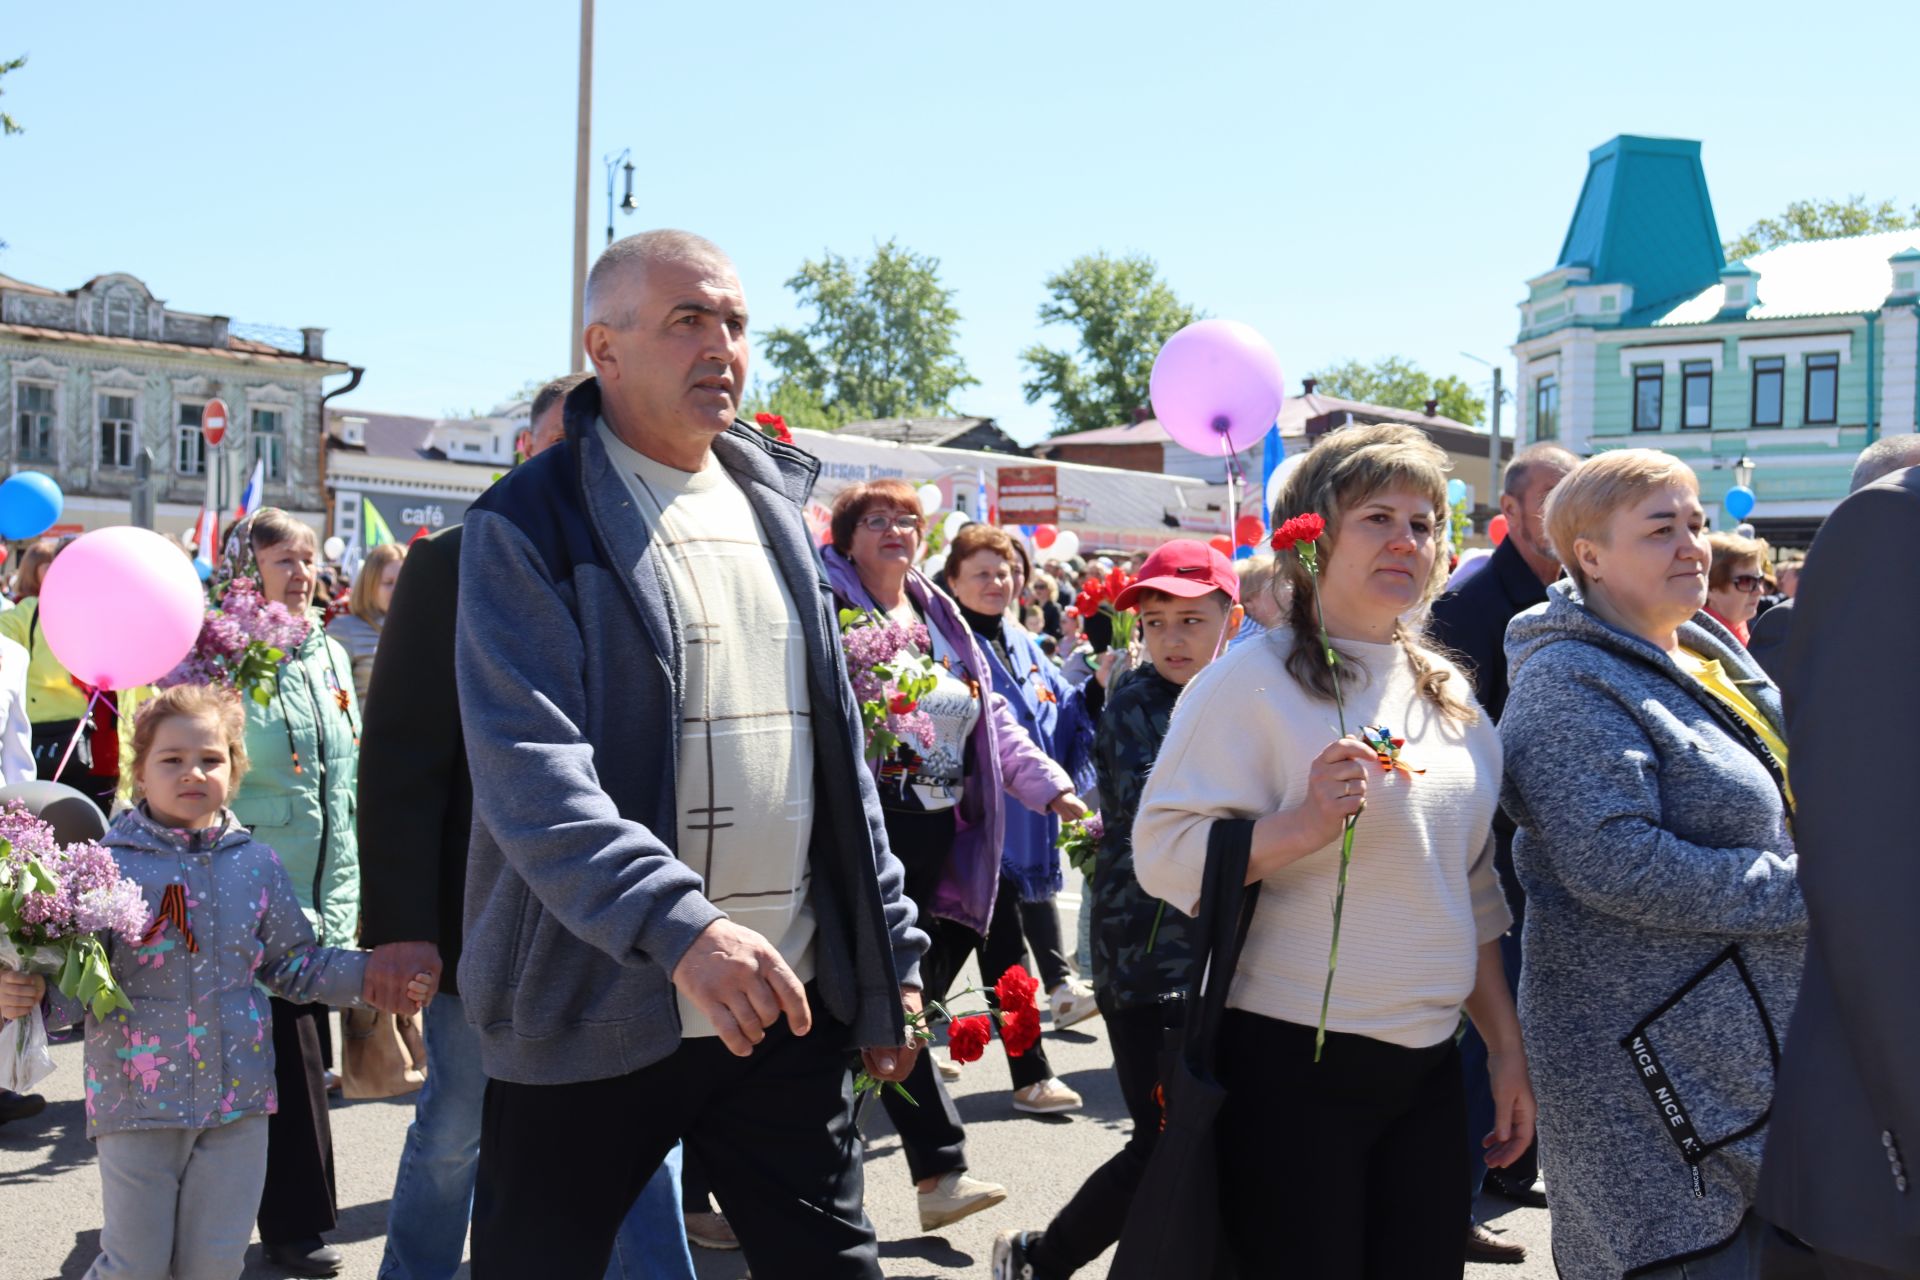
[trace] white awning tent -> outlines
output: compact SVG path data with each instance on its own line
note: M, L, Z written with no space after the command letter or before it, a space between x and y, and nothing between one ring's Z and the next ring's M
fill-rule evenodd
M976 492L984 479L989 506L997 501L999 467L1048 468L1056 473L1060 527L1074 529L1084 547L1101 550L1146 551L1174 537L1206 537L1228 531L1225 487L1190 478L959 449L912 446L812 430L794 430L795 445L819 458L823 464L813 500L827 507L844 487L870 479L901 478L914 485L935 484L943 491L943 509L976 512Z

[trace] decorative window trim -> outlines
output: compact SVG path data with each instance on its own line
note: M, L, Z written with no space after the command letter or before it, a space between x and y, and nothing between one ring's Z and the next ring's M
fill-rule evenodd
M90 457L91 469L96 473L133 474L134 460L144 443L144 403L136 388L96 385L93 391L93 413ZM109 419L105 416L103 402L108 396L127 399L132 407L131 418L117 421L130 421L132 431L131 448L126 466L103 463L100 458L101 432Z
M180 410L187 405L195 405L201 409L204 422L204 409L212 395L176 394L172 401L168 438L168 473L190 481L211 475L214 461L197 424L192 430L201 438L200 452L201 468L196 471L183 470L180 466L180 442L183 429ZM205 381L203 378L186 381Z
M34 381L63 384L70 371L69 367L43 357L13 360L12 374L15 381Z
M1619 351L1621 377L1632 378L1636 367L1660 364L1667 375L1676 375L1682 362L1708 361L1714 374L1722 372L1724 344L1720 339L1685 343L1621 347Z
M64 466L64 448L68 411L64 378L49 377L35 373L17 372L11 382L7 428L8 451L14 463L47 466L58 469ZM21 453L18 435L18 418L20 411L20 389L29 386L50 391L53 400L52 421L50 432L51 457L24 457ZM46 361L22 362L27 365L39 365L59 370L59 366Z
M1850 364L1851 331L1829 331L1817 334L1742 339L1738 340L1738 360L1740 368L1747 369L1754 357L1782 356L1787 358L1789 364L1803 363L1806 356L1812 354L1836 354L1843 365Z
M191 375L193 376L173 377L169 379L174 400L196 400L204 402L219 395L219 383L207 375Z
M131 392L138 397L146 390L146 379L123 365L89 370L89 379L94 389Z
M1679 428L1683 430L1710 430L1712 425L1712 405L1714 370L1710 368L1703 371L1697 367L1708 362L1702 360L1690 360L1682 363L1680 371L1681 409ZM1706 378L1706 421L1696 425L1688 421L1688 400L1689 382L1700 377Z

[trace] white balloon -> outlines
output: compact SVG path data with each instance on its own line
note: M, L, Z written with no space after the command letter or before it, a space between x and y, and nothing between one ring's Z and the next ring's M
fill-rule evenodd
M1064 561L1073 559L1078 553L1080 548L1080 540L1074 532L1064 529L1059 531L1053 545L1047 549L1050 557Z
M941 491L938 486L931 484L923 484L916 491L922 515L932 515L942 504L943 499Z
M1266 505L1265 516L1270 524L1278 525L1273 516L1283 487L1289 475L1304 460L1305 450L1284 457L1266 484L1264 495Z
M927 558L921 566L921 572L929 578L937 578L945 567L947 557L945 553L941 552Z
M338 562L345 552L346 545L343 539L336 535L327 538L323 545L323 552L327 561Z
M1737 536L1748 538L1753 538L1755 535L1755 527L1750 523L1743 522L1737 525L1735 531Z
M973 522L971 517L960 511L953 511L946 515L942 524L943 531L948 538L952 537L964 526Z

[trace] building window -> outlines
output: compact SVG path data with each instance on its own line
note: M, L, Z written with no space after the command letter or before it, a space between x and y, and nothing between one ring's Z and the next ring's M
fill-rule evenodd
M283 410L255 408L250 412L252 461L263 464L264 475L268 481L284 481L286 437L284 428L285 414Z
M98 397L99 443L98 460L100 468L127 470L133 469L137 437L134 396L118 394L103 394Z
M1751 426L1756 427L1780 427L1783 422L1784 390L1784 357L1754 358L1752 365L1752 406Z
M1534 407L1534 437L1536 441L1558 439L1559 390L1556 376L1544 376L1536 381Z
M1712 366L1710 362L1684 362L1681 367L1683 402L1683 420L1681 425L1685 429L1707 429L1711 422L1711 402Z
M1662 429L1663 404L1663 367L1658 365L1634 367L1634 410L1633 429L1637 431L1658 431Z
M1806 359L1806 378L1804 422L1809 425L1832 424L1837 421L1838 356L1834 354L1809 355Z
M188 476L205 475L207 469L205 440L202 434L203 404L182 402L177 406L175 470L177 474Z
M18 461L54 462L57 425L55 391L52 387L32 383L19 383L14 390L17 415L16 455Z

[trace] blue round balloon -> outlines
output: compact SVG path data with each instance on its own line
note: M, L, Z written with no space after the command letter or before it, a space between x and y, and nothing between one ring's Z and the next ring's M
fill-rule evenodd
M205 561L196 558L193 562L196 573L202 582L209 581L213 567Z
M1254 548L1247 545L1240 545L1235 547L1233 557L1235 561L1251 558L1254 553Z
M1447 484L1447 495L1449 503L1457 503L1465 499L1467 492L1467 486L1465 481L1456 477L1449 480Z
M0 483L0 539L21 540L37 537L59 521L64 505L64 497L58 485L51 477L37 471L23 471Z
M1728 489L1723 502L1724 508L1728 514L1736 520L1743 520L1752 513L1756 505L1756 495L1749 487L1736 485Z

